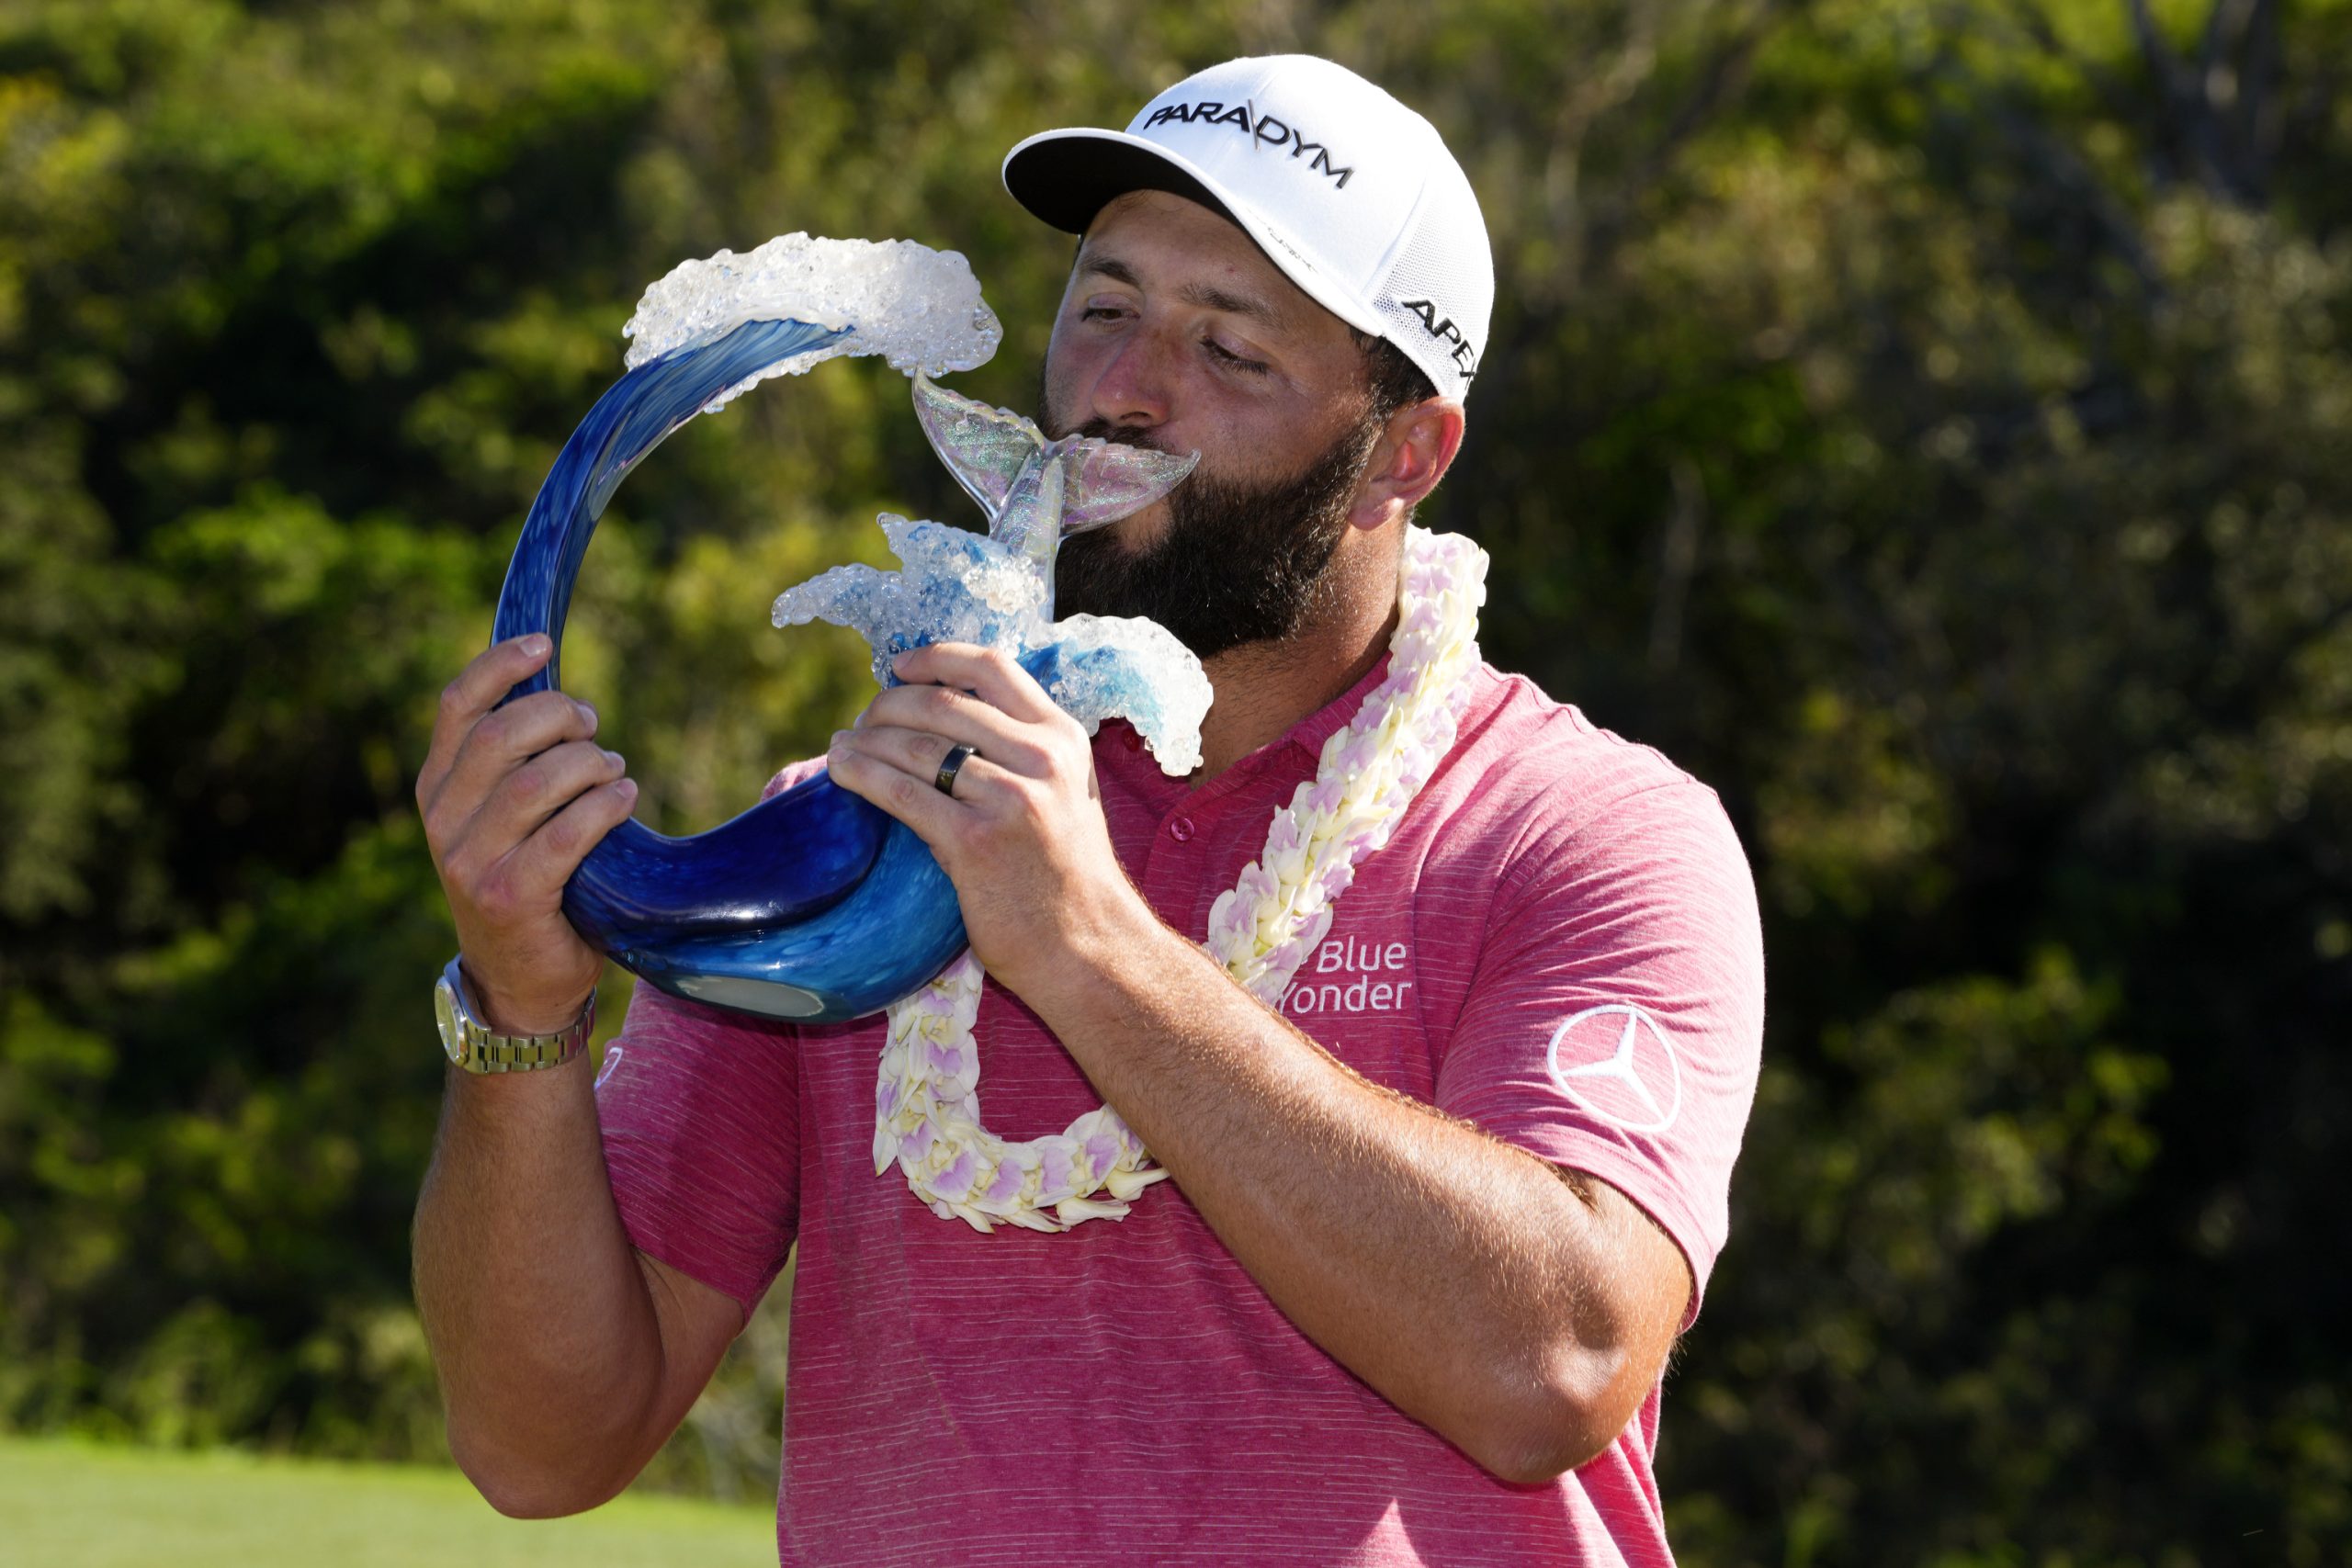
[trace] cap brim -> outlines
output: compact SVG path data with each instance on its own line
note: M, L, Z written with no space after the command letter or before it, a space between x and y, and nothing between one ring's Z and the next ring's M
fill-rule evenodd
M1317 303L1357 330L1385 337L1388 328L1366 303L1354 299L1299 259L1294 247L1274 241L1268 224L1254 209L1226 196L1198 166L1159 145L1131 134L1094 129L1071 129L1042 132L1023 140L1008 153L1001 167L1002 182L1012 197L1044 222L1069 233L1082 234L1103 207L1118 197L1138 190L1165 190L1220 213L1244 231L1273 265Z
M1137 189L1167 189L1233 218L1232 210L1193 166L1155 144L1125 133L1089 129L1045 131L1023 140L1007 154L1001 172L1008 193L1040 220L1069 233L1082 233L1103 206L1117 197Z

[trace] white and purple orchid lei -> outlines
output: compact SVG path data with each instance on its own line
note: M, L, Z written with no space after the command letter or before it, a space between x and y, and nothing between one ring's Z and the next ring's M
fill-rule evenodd
M1213 907L1204 947L1250 995L1277 1010L1294 973L1329 931L1335 899L1351 885L1357 864L1385 844L1406 809L1452 747L1478 654L1476 637L1488 558L1469 540L1409 525L1400 570L1398 626L1390 641L1391 668L1347 725L1326 740L1317 773L1272 819L1262 852ZM1064 1132L1014 1144L979 1123L978 1046L973 1032L985 974L968 950L925 987L891 1007L876 1094L876 1173L898 1164L914 1192L942 1219L959 1218L986 1234L1000 1222L1055 1234L1093 1218L1122 1219L1143 1189L1167 1176L1114 1110L1104 1105L1078 1118Z

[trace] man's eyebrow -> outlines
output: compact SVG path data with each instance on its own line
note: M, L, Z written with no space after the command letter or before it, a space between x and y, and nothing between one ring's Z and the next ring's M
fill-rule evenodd
M1081 256L1079 270L1081 275L1094 274L1136 288L1142 288L1140 279L1131 266L1114 256L1097 254L1089 254Z
M1276 330L1286 329L1289 321L1283 312L1270 302L1248 295L1238 294L1209 285L1197 282L1184 285L1176 295L1184 303L1244 317ZM1079 268L1080 275L1096 275L1140 290L1145 286L1133 267L1114 255L1091 254L1082 257Z

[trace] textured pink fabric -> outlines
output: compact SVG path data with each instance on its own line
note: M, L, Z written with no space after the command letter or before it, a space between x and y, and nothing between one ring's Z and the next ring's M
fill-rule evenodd
M1224 1248L1171 1181L1146 1191L1130 1218L1053 1237L941 1222L870 1158L879 1021L798 1030L733 1018L639 988L599 1103L616 1199L636 1245L752 1308L798 1240L778 1532L785 1564L1033 1563L1038 1561L1392 1564L1671 1562L1651 1465L1658 1430L1657 1390L1610 1450L1552 1484L1498 1483L1300 1336ZM1382 852L1365 863L1284 1002L1296 1024L1366 1076L1624 1190L1679 1244L1702 1287L1726 1236L1726 1186L1756 1083L1763 968L1754 891L1743 854L1713 795L1652 751L1600 731L1524 681L1483 670L1456 748ZM1164 919L1197 934L1333 731L1384 671L1199 791L1162 775L1123 725L1106 725L1094 750L1105 807L1122 862ZM985 1117L1008 1138L1057 1131L1096 1102L1075 1065L1017 999L989 987L978 1022Z

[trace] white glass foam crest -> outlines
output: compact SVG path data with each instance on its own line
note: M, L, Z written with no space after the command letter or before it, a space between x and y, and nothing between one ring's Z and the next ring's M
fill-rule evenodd
M847 337L766 367L725 389L704 407L715 411L758 382L844 355L878 355L904 374L936 374L976 367L993 356L1003 333L964 255L905 241L834 240L797 232L772 239L745 254L723 249L707 259L684 261L648 288L622 333L630 342L625 362L632 369L678 349L714 339L750 321L795 320L831 328L853 327Z

